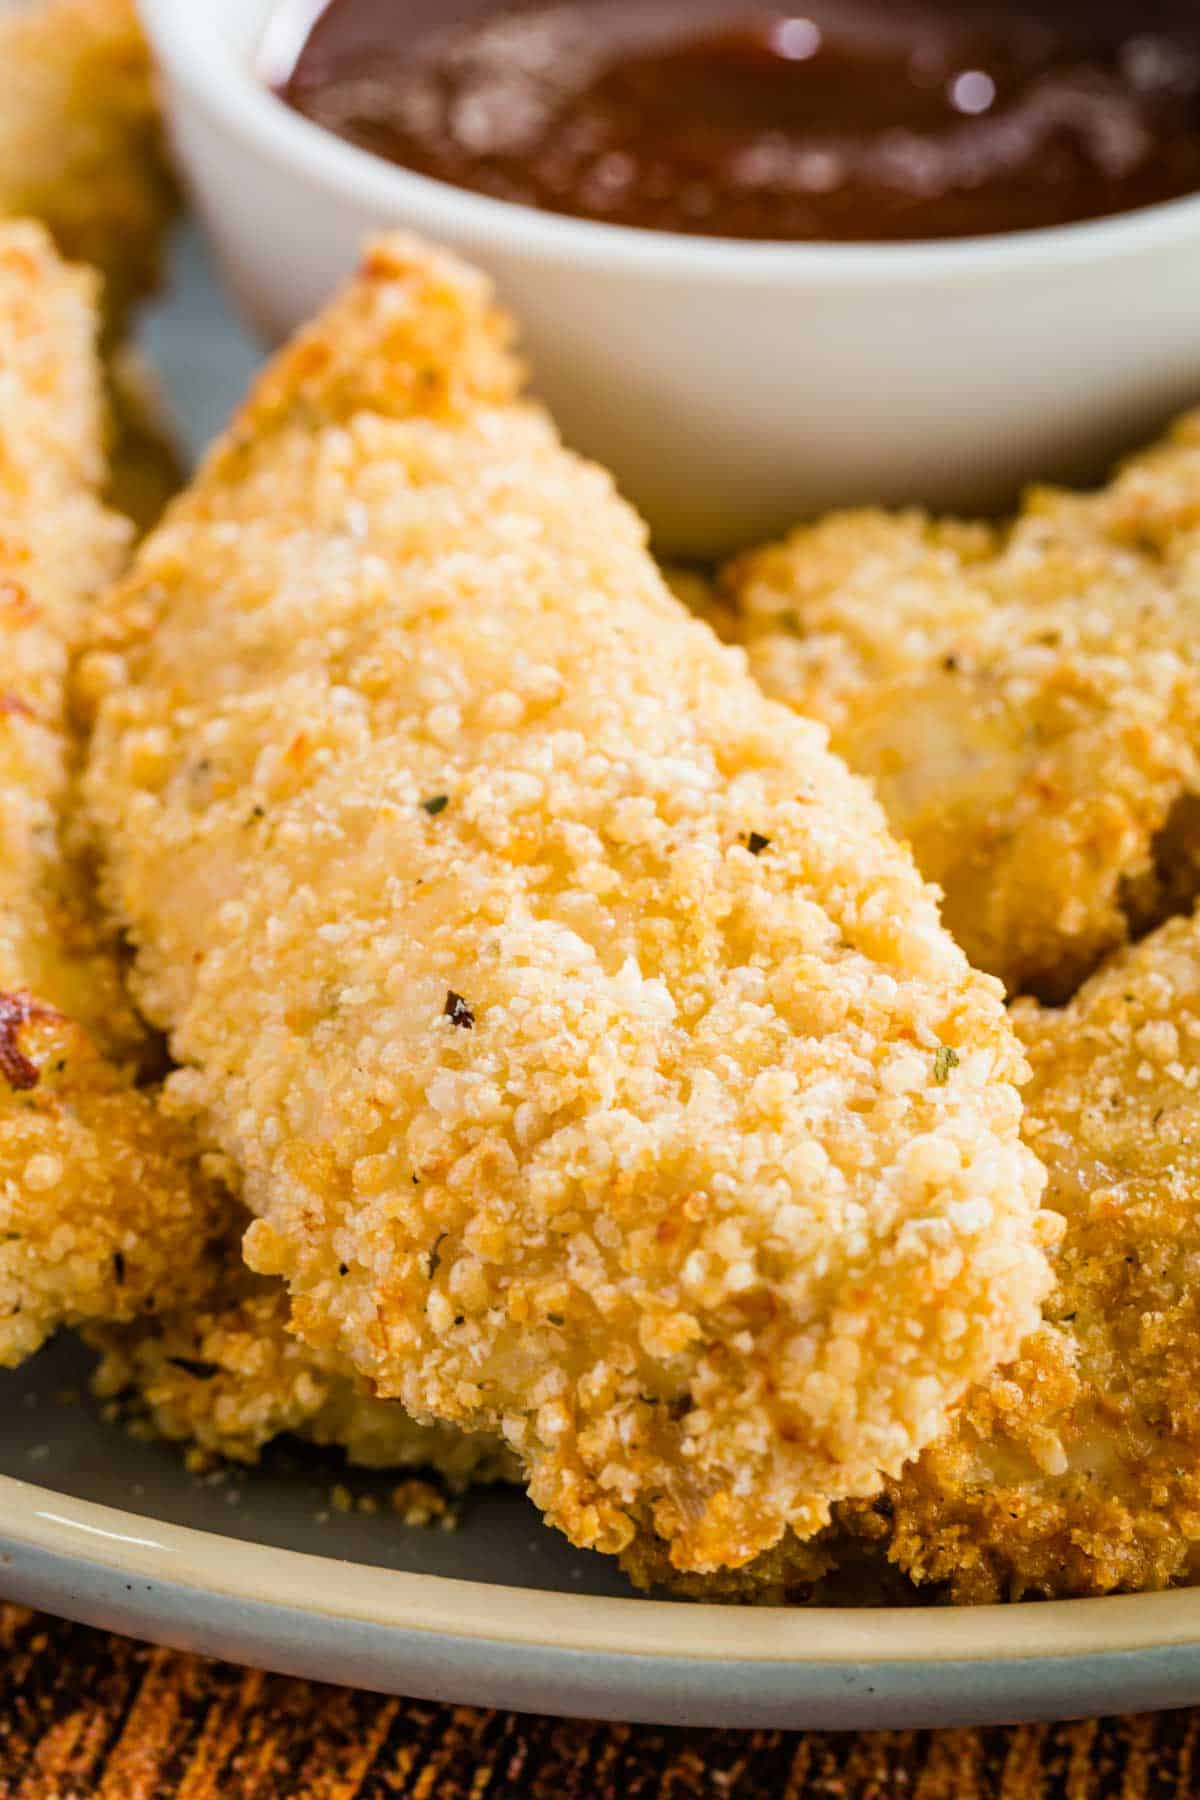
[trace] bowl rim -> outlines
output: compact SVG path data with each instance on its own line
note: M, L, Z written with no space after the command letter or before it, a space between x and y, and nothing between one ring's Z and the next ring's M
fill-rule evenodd
M244 1541L108 1507L7 1476L0 1477L0 1565L12 1564L17 1551L241 1606L299 1606L311 1617L479 1644L710 1664L732 1662L797 1667L1042 1661L1168 1650L1200 1645L1200 1590L972 1607L762 1608L528 1589L385 1568Z
M447 232L485 251L519 250L525 255L655 279L708 278L750 286L851 284L868 287L1012 277L1084 267L1165 249L1200 236L1200 193L1097 220L1000 235L906 243L829 244L761 242L650 230L584 220L478 194L400 167L348 143L292 110L272 92L252 62L234 50L223 29L231 16L251 4L257 9L254 38L257 44L278 0L137 0L146 28L171 81L257 157L264 157L355 205L411 223L434 236Z

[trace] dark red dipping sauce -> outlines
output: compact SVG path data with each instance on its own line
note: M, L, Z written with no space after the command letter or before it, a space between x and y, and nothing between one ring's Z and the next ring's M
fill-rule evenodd
M732 0L594 0L503 8L477 0L332 0L314 27L281 94L294 109L349 141L413 170L489 196L612 224L747 239L853 241L938 239L1045 227L1123 212L1200 190L1200 0L813 0L792 12L742 9Z

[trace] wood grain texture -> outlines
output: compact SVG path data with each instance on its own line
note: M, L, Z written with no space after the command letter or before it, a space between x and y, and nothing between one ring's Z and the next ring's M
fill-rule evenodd
M0 1800L577 1800L1179 1800L1200 1792L1200 1710L1053 1726L954 1732L893 1732L855 1735L716 1732L596 1725L391 1700L269 1676L150 1648L12 1608L0 1607Z

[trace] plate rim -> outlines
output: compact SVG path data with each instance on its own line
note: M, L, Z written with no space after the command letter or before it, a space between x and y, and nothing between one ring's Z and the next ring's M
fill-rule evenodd
M0 1547L6 1567L20 1551L147 1582L164 1582L234 1605L293 1606L302 1594L305 1615L335 1624L360 1624L524 1651L555 1650L710 1664L736 1662L788 1668L929 1665L941 1663L1047 1661L1200 1647L1200 1589L1173 1589L1157 1593L973 1607L772 1608L570 1593L393 1569L239 1539L114 1508L0 1474Z

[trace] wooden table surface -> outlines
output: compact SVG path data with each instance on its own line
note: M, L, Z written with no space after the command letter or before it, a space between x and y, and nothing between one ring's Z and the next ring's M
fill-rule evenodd
M0 1607L0 1800L495 1800L1093 1800L1178 1800L1200 1793L1200 1710L1062 1725L967 1732L894 1732L855 1735L715 1732L595 1725L399 1701L271 1677L147 1647L12 1608Z

